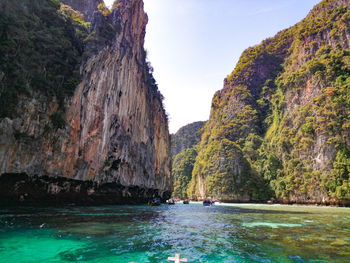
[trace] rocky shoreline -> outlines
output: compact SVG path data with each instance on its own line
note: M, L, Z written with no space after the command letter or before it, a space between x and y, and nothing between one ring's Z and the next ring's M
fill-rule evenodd
M75 180L62 177L50 177L46 176L40 177L37 176L31 177L24 173L18 174L4 174L0 176L0 206L23 206L21 205L38 206L65 205L124 205L129 204L133 205L140 204L144 204L156 197L160 198L164 201L170 198L171 194L169 191L161 191L157 189L148 189L135 186L124 186L115 182L111 183L99 183L91 181L87 181Z

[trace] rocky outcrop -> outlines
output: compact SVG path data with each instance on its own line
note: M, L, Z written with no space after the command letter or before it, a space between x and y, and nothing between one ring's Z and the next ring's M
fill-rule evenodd
M84 15L84 20L89 21L91 21L90 22L94 20L94 13L97 12L98 12L98 6L101 2L102 4L104 2L100 0L91 0L85 1L87 0L62 0L63 3L69 6L73 9L77 11L78 11Z
M196 198L204 198L209 196L230 201L259 201L273 198L277 201L287 203L300 203L347 204L350 198L349 176L350 172L349 117L349 90L350 70L348 61L350 53L350 37L348 28L350 24L350 6L348 1L321 1L303 21L254 47L247 49L242 55L234 71L225 80L224 88L216 93L213 99L210 118L204 131L190 186L191 195Z
M179 129L176 133L171 135L171 151L173 156L177 155L180 152L184 150L192 147L200 142L203 131L203 126L204 126L206 122L204 121L199 121L184 126Z
M143 47L147 17L144 12L142 0L121 0L120 5L109 14L102 14L96 9L97 0L81 1L70 0L64 2L83 14L91 24L85 46L85 51L92 45L99 46L79 65L81 79L74 91L73 95L65 95L61 101L55 96L49 96L30 87L33 91L31 95L23 94L19 95L16 118L0 118L0 174L13 174L26 173L29 186L34 178L47 184L52 180L64 181L75 186L88 184L90 190L103 194L103 185L108 184L117 188L108 187L106 191L111 193L107 196L116 196L113 203L129 202L134 196L138 202L146 201L154 195L167 196L172 192L170 141L167 119L162 103L162 97L157 88L146 61L145 52ZM129 194L131 188L141 190L136 194ZM81 195L75 193L77 204ZM99 41L107 35L109 41ZM19 197L26 193L18 193ZM40 179L45 176L50 179ZM86 190L81 196L86 196Z
M203 128L206 122L201 121L195 122L182 127L174 134L171 135L172 151L172 175L174 183L174 189L173 194L176 198L180 198L184 199L188 197L187 193L188 185L192 177L192 172L198 149L198 145L200 141L203 132Z

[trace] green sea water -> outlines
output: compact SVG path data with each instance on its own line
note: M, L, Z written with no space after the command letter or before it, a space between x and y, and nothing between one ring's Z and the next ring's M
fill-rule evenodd
M344 208L242 204L218 205L207 207L193 203L189 205L178 204L171 206L163 204L159 207L139 206L75 207L51 208L0 208L0 262L12 263L31 262L97 262L112 263L143 262L168 262L167 257L180 253L182 257L186 257L189 262L331 262L350 263L350 208Z

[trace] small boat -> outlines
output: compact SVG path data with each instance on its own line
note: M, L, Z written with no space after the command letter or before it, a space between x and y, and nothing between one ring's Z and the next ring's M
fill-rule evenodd
M189 204L189 200L188 199L184 199L186 200L183 200L183 204Z
M207 199L203 201L203 206L209 206L213 205L213 202L211 200Z
M161 205L161 201L158 197L157 199L155 199L150 202L149 203L150 206L160 206Z
M167 201L168 205L175 205L175 203L174 199L170 199Z

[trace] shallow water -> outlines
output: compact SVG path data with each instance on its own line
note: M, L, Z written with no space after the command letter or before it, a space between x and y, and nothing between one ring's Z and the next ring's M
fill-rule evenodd
M77 207L53 208L32 208L0 209L0 262L102 262L106 263L149 262L168 262L167 257L179 253L191 262L337 262L350 262L350 208L342 208L243 204L223 205L208 207L193 203L189 205L177 204L172 206L164 205L159 207L137 206Z

